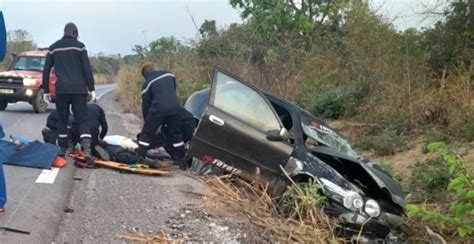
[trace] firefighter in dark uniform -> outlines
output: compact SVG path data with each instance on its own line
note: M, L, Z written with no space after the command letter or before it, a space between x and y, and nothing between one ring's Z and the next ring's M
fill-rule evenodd
M88 117L89 131L90 129L92 139L91 148L96 156L95 149L100 143L106 135L108 131L108 126L104 110L96 103L88 103L87 106ZM80 137L80 124L75 120L73 120L71 129L72 133L73 140L74 146L79 141Z
M72 107L73 116L79 125L79 131L82 148L88 165L92 167L95 163L92 158L91 145L92 139L88 124L87 105L87 98L90 94L91 100L95 100L94 80L86 48L84 44L77 40L79 35L77 27L72 23L67 23L64 29L64 36L50 46L44 67L42 87L45 93L45 100L50 100L49 89L49 77L52 66L54 67L57 78L56 85L56 107L59 116L58 131L58 143L64 152L68 145L67 124L70 107Z
M142 65L141 73L145 80L142 89L142 112L145 122L142 130L138 137L139 148L137 150L138 156L142 159L144 159L151 143L155 140L156 132L166 126L166 130L164 130L165 144L168 148L168 152L175 161L179 162L180 168L184 169L185 167L183 160L185 153L185 146L182 138L180 121L181 117L179 112L180 106L176 92L176 83L174 75L167 71L158 71L154 70L151 63L147 62Z
M58 141L58 132L57 128L58 128L59 115L57 111L58 110L55 110L48 115L45 128L43 128L42 133L44 142L56 145ZM68 118L68 126L67 124L68 132L68 136L72 136L71 132L70 130L73 118L72 118L69 113ZM68 144L68 150L71 150L71 144ZM65 155L60 155L63 156Z

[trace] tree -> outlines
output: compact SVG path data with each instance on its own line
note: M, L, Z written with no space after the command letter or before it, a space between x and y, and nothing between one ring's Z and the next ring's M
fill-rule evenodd
M425 43L427 51L429 64L436 73L440 74L444 71L452 71L462 66L467 69L471 69L471 84L474 84L474 71L472 66L474 65L474 1L470 0L459 0L451 3L444 11L444 19L437 22L435 26L425 31Z
M294 0L230 0L231 5L235 8L242 9L241 15L243 19L257 23L256 28L263 33L267 34L269 38L289 39L288 33L294 33L306 37L306 43L308 46L311 42L311 36L318 31L322 33L326 30L330 30L340 25L343 20L344 14L351 6L349 0L302 0L298 1Z
M13 60L13 54L17 54L24 51L28 51L35 50L37 47L33 40L32 41L32 37L26 30L22 29L15 29L17 30L12 30L8 32L7 41L7 54L3 63L3 66L7 69Z
M214 20L205 20L204 22L199 29L199 31L201 35L203 38L207 38L215 36L217 36L218 32L217 34L216 21Z

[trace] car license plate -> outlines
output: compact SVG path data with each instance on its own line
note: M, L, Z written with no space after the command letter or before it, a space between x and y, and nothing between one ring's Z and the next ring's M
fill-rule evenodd
M14 92L14 90L12 89L0 89L0 93L3 94L13 94Z

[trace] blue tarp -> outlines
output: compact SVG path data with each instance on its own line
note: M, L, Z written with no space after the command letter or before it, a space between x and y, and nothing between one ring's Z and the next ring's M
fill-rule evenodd
M4 133L2 124L0 122L0 138L2 138L6 135Z
M11 146L4 143L6 141L0 141L0 152L1 154L8 154L3 162L5 164L28 167L38 168L45 169L50 169L53 162L59 152L60 148L55 145L42 143L38 141L34 141L26 145L15 146L15 152L11 154ZM6 153L2 153L3 150Z
M5 24L2 11L0 11L0 60L1 62L4 58L6 54L7 35L6 30Z

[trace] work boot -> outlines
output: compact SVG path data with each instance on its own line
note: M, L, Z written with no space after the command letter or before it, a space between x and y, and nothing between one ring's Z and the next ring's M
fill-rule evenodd
M60 146L60 150L58 154L59 156L64 157L65 157L68 145L68 139L66 138L58 138L58 145Z
M110 161L110 156L106 149L105 149L99 145L96 145L98 146L94 146L96 147L94 148L98 155L101 159L106 161Z
M169 152L171 155L173 160L178 163L180 169L182 170L186 170L188 166L186 161L184 159L184 155L185 157L186 150L184 146L184 142L183 145L181 145L177 147L171 146L167 148L169 148Z
M84 157L87 164L89 168L95 168L96 166L96 164L94 160L93 161L93 157L91 149L92 139L90 138L82 138L81 141L82 149L84 153Z
M75 152L75 146L73 142L71 141L73 140L68 140L68 142L67 149L65 151L66 155L74 154Z

